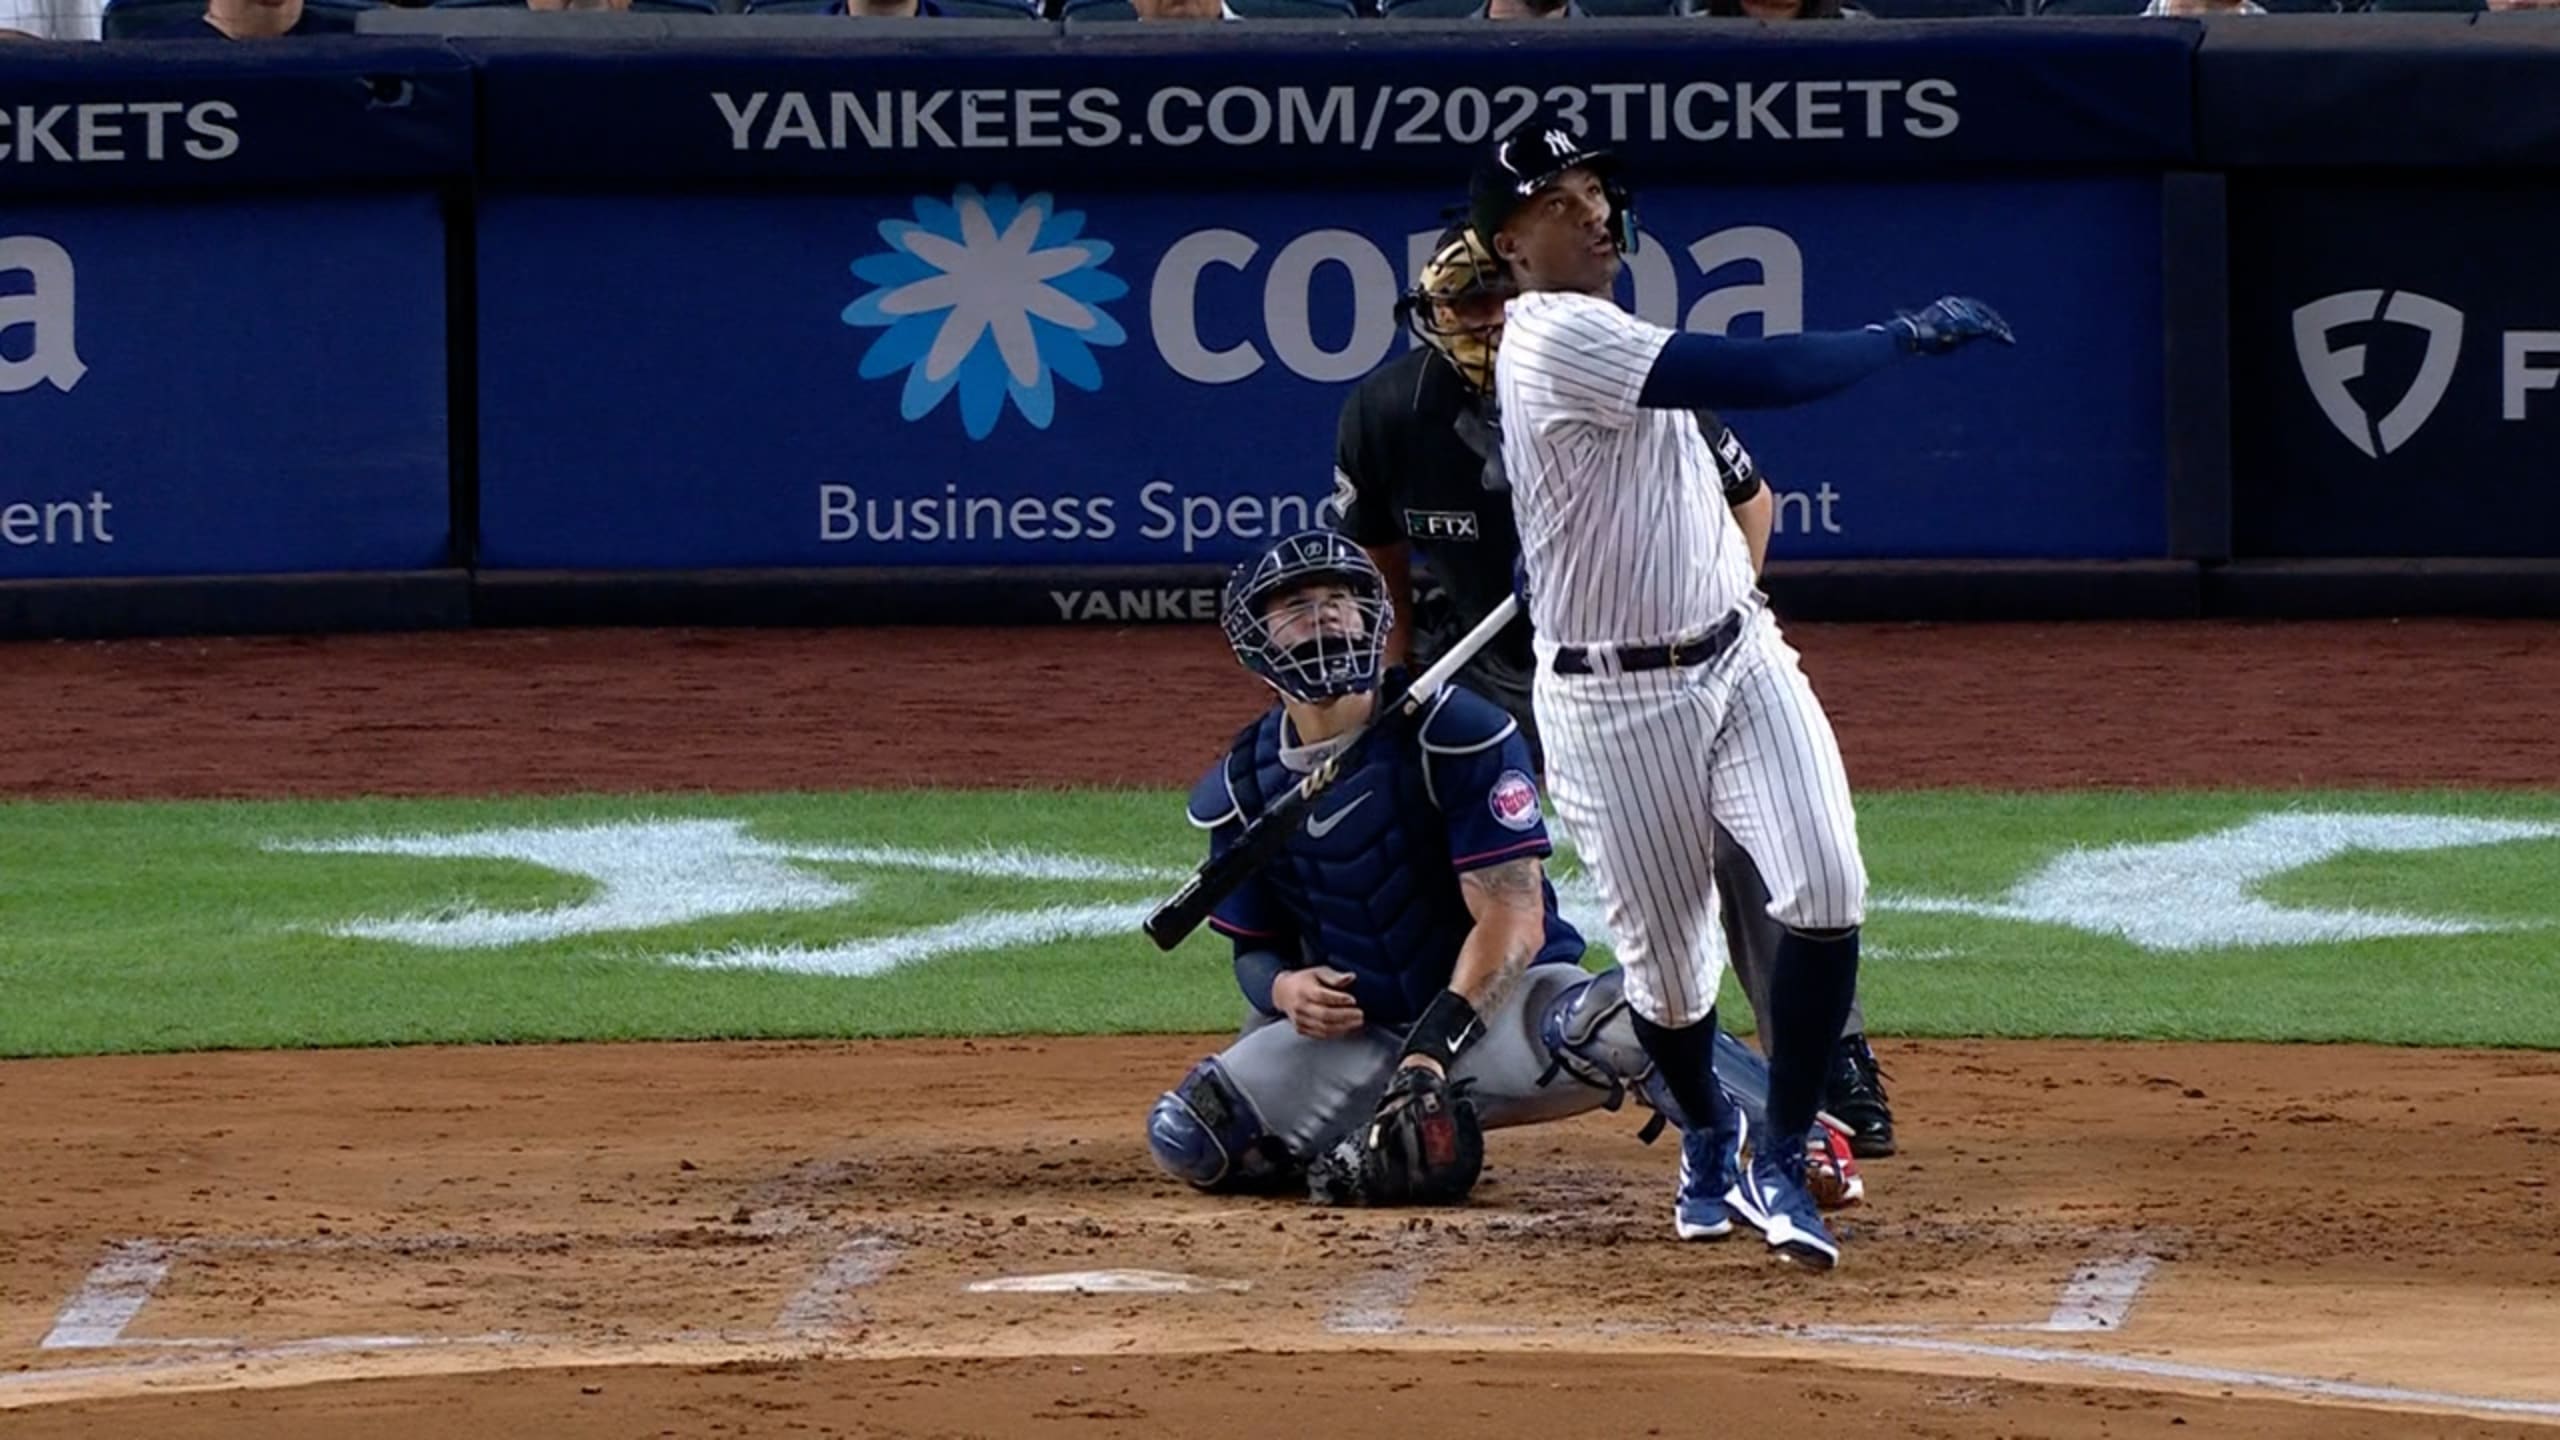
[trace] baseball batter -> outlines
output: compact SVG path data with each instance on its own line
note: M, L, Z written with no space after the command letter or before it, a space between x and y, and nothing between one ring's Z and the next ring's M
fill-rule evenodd
M1613 159L1559 121L1533 121L1497 143L1471 181L1470 222L1522 291L1508 303L1494 385L1539 665L1535 693L1557 813L1579 842L1606 904L1641 1042L1679 1105L1709 1104L1720 958L1713 945L1712 829L1719 822L1753 858L1770 891L1766 912L1782 926L1768 1004L1771 1128L1730 1197L1786 1259L1828 1271L1841 1256L1807 1186L1805 1137L1815 1125L1826 1064L1853 1000L1867 882L1845 767L1828 719L1756 588L1748 547L1725 501L1716 457L1688 411L1790 405L1837 392L1913 353L1944 353L1985 337L2015 343L2007 324L1982 303L1954 297L1860 330L1743 340L1670 331L1625 312L1611 297L1635 223Z
M1720 1197L1739 1180L1737 1157L1766 1102L1767 1069L1747 1047L1726 1038L1701 1128L1668 1096L1635 1034L1618 973L1587 975L1581 937L1559 914L1540 862L1551 851L1524 741L1505 711L1454 685L1430 703L1415 726L1366 747L1270 863L1224 899L1208 923L1231 938L1248 1018L1236 1043L1199 1064L1151 1110L1149 1144L1160 1168L1203 1189L1266 1190L1303 1183L1325 1203L1448 1202L1472 1186L1481 1141L1432 1127L1435 1115L1475 1132L1615 1107L1631 1089L1668 1122L1716 1136L1714 1174L1686 1180L1674 1204L1683 1238L1717 1238L1734 1230ZM1226 589L1222 618L1237 659L1276 690L1280 701L1249 725L1193 791L1188 812L1219 854L1272 799L1342 746L1375 714L1379 686L1398 680L1380 658L1394 612L1383 578L1356 544L1322 529L1284 537L1239 568ZM1831 1201L1852 1203L1864 1189L1844 1144L1820 1136ZM1692 1191L1717 1201L1711 1213L1683 1202Z
M1361 543L1386 577L1398 616L1385 653L1389 664L1427 664L1511 594L1520 553L1491 394L1506 299L1516 291L1510 276L1465 223L1447 229L1399 309L1426 343L1366 376L1344 401L1337 428L1335 480L1342 532ZM1717 826L1711 849L1727 950L1766 1042L1769 977L1782 927L1766 913L1767 891L1749 855ZM1893 1114L1855 999L1825 1076L1824 1111L1847 1128L1859 1159L1890 1155L1895 1147ZM1544 765L1532 698L1535 671L1530 624L1524 612L1459 672L1460 682L1503 707L1519 722L1534 761ZM1744 534L1756 573L1774 522L1774 500L1768 484L1742 440L1712 410L1695 416L1723 474L1723 494ZM1417 556L1437 586L1419 583Z

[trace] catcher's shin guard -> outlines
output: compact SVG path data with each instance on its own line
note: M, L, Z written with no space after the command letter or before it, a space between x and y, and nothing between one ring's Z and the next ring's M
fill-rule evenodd
M1656 1115L1642 1134L1650 1142L1665 1122L1686 1132L1691 1128L1634 1030L1631 1007L1624 997L1624 972L1613 968L1565 991L1542 1020L1541 1037L1551 1060L1539 1083L1550 1083L1560 1071L1608 1093L1604 1108L1618 1109L1630 1088ZM1727 1095L1740 1107L1754 1131L1765 1130L1769 1079L1767 1062L1745 1043L1719 1030L1714 1039L1714 1074Z
M1148 1117L1148 1144L1159 1169L1202 1190L1261 1189L1286 1179L1292 1169L1281 1143L1270 1135L1252 1103L1225 1073L1217 1058L1201 1060L1175 1089L1160 1096Z
M1560 1072L1607 1093L1603 1108L1618 1110L1630 1088L1656 1113L1639 1133L1645 1143L1652 1143L1666 1123L1687 1131L1689 1124L1633 1030L1631 1009L1624 996L1625 972L1614 967L1560 994L1541 1022L1541 1038L1551 1060L1539 1083L1550 1084Z

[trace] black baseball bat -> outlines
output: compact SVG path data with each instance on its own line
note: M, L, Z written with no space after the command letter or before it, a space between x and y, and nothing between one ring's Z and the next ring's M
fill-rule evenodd
M1142 924L1145 932L1161 950L1170 951L1190 935L1230 893L1272 857L1326 791L1333 786L1372 737L1407 725L1518 612L1518 598L1509 595L1444 655L1382 709L1358 735L1250 822L1235 844L1201 865L1176 893L1157 907Z

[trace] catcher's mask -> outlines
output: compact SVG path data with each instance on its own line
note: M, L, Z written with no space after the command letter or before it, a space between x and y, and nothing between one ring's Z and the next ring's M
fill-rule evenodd
M1518 291L1506 268L1468 225L1462 223L1445 230L1413 289L1399 299L1399 318L1435 349L1480 393L1492 391L1495 352L1503 324L1503 303Z
M1221 616L1227 639L1242 664L1290 699L1312 703L1371 690L1378 682L1385 640L1395 615L1383 576L1359 545L1329 530L1311 529L1282 537L1236 568L1225 587Z
M1492 238L1527 201L1577 167L1589 170L1598 180L1611 208L1610 235L1620 253L1633 254L1638 245L1632 193L1620 177L1617 156L1608 149L1591 147L1559 117L1536 117L1498 141L1476 170L1470 184L1470 220L1477 237L1492 254Z

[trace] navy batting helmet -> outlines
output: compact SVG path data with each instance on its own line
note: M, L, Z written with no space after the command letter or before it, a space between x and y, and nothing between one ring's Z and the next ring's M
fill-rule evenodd
M1469 222L1487 251L1495 253L1494 238L1511 216L1534 195L1557 182L1569 169L1585 168L1597 175L1612 208L1611 235L1621 252L1634 253L1637 243L1632 193L1622 181L1615 152L1590 144L1561 117L1534 117L1492 145L1470 179Z
M1288 698L1310 703L1371 690L1378 684L1385 641L1395 613L1383 576L1360 545L1328 529L1309 529L1282 537L1236 568L1225 586L1221 615L1224 631L1240 662ZM1321 585L1341 588L1343 595L1319 596L1301 593Z

